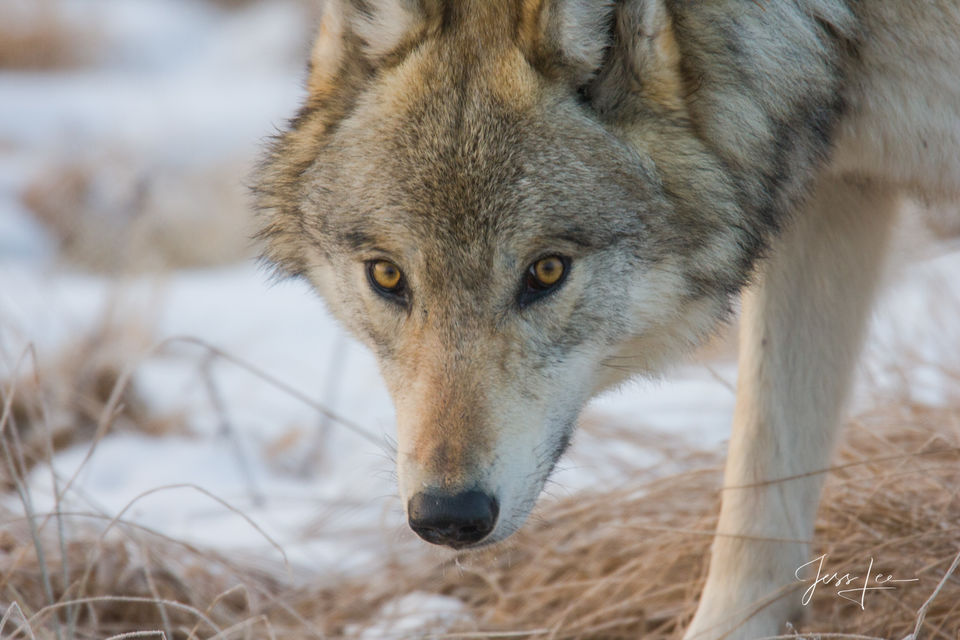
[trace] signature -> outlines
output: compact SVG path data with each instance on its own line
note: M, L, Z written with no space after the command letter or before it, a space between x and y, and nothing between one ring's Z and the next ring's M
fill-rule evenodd
M806 582L800 575L803 569L812 565L816 565L816 576L812 583L804 592L801 602L805 607L810 602L816 590L819 585L827 586L831 584L839 589L835 592L839 597L857 604L864 610L866 594L869 591L894 590L898 587L890 583L917 582L920 578L904 579L895 579L892 574L885 575L881 572L873 573L874 558L870 558L866 573L863 577L846 572L841 575L840 572L826 573L824 567L828 554L824 554L796 568L795 576L798 580Z

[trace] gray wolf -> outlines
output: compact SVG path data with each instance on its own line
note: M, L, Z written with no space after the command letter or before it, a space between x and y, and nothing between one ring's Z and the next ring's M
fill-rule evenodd
M503 540L520 527L570 438L579 412L591 396L634 375L654 375L706 340L743 295L738 393L720 518L706 586L687 638L749 638L776 634L800 613L793 572L806 561L822 480L832 445L896 212L903 197L952 198L960 194L960 9L958 1L835 0L329 0L310 59L307 99L288 129L272 142L257 176L255 188L266 257L283 272L308 279L340 320L374 351L397 408L399 490L412 528L427 541L463 549Z

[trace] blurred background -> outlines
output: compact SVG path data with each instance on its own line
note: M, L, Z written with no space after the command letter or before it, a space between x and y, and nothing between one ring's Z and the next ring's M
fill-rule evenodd
M0 593L0 637L219 637L487 637L480 629L518 637L677 637L695 603L733 404L735 327L662 381L633 383L590 404L573 448L546 491L544 511L527 527L535 532L485 556L462 557L421 545L406 528L393 474L393 411L371 355L342 332L303 283L274 281L253 259L247 178L265 139L284 126L304 96L305 62L319 6L309 0L0 0ZM934 441L949 449L960 437L960 218L955 207L909 205L853 403L855 422L876 435L844 454L861 460L917 450ZM930 504L929 522L916 513L891 520L905 537L922 527L960 527L954 496L906 493L900 506ZM883 467L879 463L841 494L829 515L868 507ZM912 554L934 582L953 537L886 554L896 563ZM837 629L891 629L889 618L857 618L831 601L819 603ZM875 535L880 524L866 522L836 539Z
M181 0L3 0L0 27L0 67L5 71L0 116L3 163L3 253L55 257L88 272L114 274L216 266L238 262L249 255L249 223L245 220L246 197L242 182L252 166L259 141L286 118L298 100L313 15L307 1Z

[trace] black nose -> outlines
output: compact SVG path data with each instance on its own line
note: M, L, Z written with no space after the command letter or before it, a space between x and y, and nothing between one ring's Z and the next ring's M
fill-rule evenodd
M415 494L410 500L408 506L408 521L411 528L423 539L434 544L440 544L458 548L478 542L487 536L494 528L498 513L498 505L495 499L480 491L472 490L452 495L422 492Z

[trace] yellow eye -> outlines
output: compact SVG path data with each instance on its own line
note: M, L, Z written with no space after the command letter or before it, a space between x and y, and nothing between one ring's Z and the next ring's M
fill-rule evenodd
M569 273L571 262L570 258L558 255L552 255L540 259L530 265L527 270L521 291L518 297L518 305L523 308L552 293L558 289Z
M539 260L530 266L530 274L536 285L540 288L552 287L561 281L565 271L565 267L564 260L558 256L550 256Z
M403 275L399 268L394 264L386 260L375 260L368 262L367 268L368 276L374 286L382 291L386 293L397 293L402 289L403 281Z

